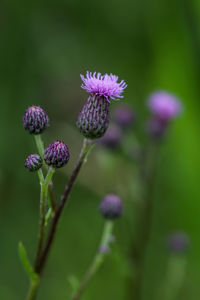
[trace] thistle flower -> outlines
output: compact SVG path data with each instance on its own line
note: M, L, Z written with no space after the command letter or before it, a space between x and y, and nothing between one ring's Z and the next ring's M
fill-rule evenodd
M82 134L87 138L91 139L95 139L103 136L107 129L109 124L109 111L110 99L117 100L123 97L121 94L127 86L123 80L118 84L118 77L114 75L110 74L101 75L101 72L96 75L96 71L94 74L87 72L86 79L82 74L81 77L83 84L80 86L88 92L89 92L89 96L80 113L77 122L77 126Z
M105 196L100 204L100 206L99 208L102 215L105 219L114 219L120 217L122 213L123 209L122 201L121 200L119 196L113 194L109 194Z
M118 98L124 98L121 95L126 87L127 87L127 84L126 84L123 79L122 81L118 83L118 76L112 74L108 75L109 74L101 75L101 73L97 73L97 77L95 71L92 75L92 72L87 72L86 75L86 79L82 74L81 77L83 83L81 87L91 94L102 96L110 103L110 99L114 100L118 100Z
M56 141L52 143L45 149L44 154L44 159L47 165L51 166L55 168L59 168L64 166L68 161L70 157L69 150L67 146L64 142L60 141Z
M159 91L161 92L156 92L151 95L149 99L148 104L150 110L155 117L167 122L175 118L181 113L182 109L182 107L180 101L173 95L164 91Z
M186 233L182 232L176 232L174 233L168 237L167 242L168 248L173 252L178 254L181 253L185 252L188 249L189 245L189 239Z
M49 119L47 114L46 113L41 107L37 106L30 106L25 112L23 118L23 126L25 130L29 131L29 133L34 134L39 134L43 132L49 125Z
M113 124L109 126L108 129L104 135L104 136L99 139L100 143L104 146L111 149L115 149L120 145L122 137L122 132L120 128L116 125Z
M42 158L37 154L33 154L29 155L25 161L25 166L28 170L32 172L32 171L36 171L40 169L42 166Z
M134 123L135 119L135 115L132 109L130 108L126 105L122 104L123 105L119 105L114 111L114 120L118 125L124 129L129 128Z

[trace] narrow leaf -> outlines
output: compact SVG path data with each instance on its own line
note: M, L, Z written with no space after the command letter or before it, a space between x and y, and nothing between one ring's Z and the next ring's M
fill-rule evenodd
M32 267L30 262L27 256L26 250L25 249L22 243L23 242L19 242L18 249L20 258L23 266L30 279L35 281L38 280L38 276L34 271L33 267Z

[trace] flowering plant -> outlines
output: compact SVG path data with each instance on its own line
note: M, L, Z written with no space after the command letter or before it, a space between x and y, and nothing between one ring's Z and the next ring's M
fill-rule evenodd
M25 162L25 166L30 172L37 171L41 188L38 242L34 266L29 262L25 249L22 243L19 244L19 251L22 262L30 278L30 288L28 293L27 300L32 300L36 298L41 276L43 270L56 233L57 225L64 207L67 201L76 179L92 147L92 139L96 139L104 135L108 127L109 121L109 111L110 99L120 98L122 93L127 86L124 81L117 83L118 77L111 74L109 75L94 74L87 72L86 79L81 75L83 81L82 88L89 92L89 96L79 115L77 125L84 138L83 145L78 160L66 185L63 193L58 203L55 201L53 189L53 176L57 169L65 166L70 158L70 153L67 145L62 141L54 141L44 149L43 141L41 135L49 125L49 118L46 112L40 106L31 106L25 112L23 118L23 125L24 129L34 136L39 154L32 154L28 156ZM72 299L79 299L89 280L98 269L109 246L113 224L112 219L119 217L121 215L122 207L121 199L117 196L113 195L108 195L103 201L100 207L102 215L106 218L105 227L99 249L91 267L73 295Z
M81 87L89 93L88 97L79 114L76 124L84 138L82 148L76 163L60 197L60 201L55 201L53 179L58 169L66 166L70 158L72 149L63 141L55 140L45 148L41 134L49 127L49 118L46 112L39 106L31 106L25 112L23 118L23 128L34 136L38 152L29 155L25 161L25 168L31 172L37 172L40 185L40 206L38 238L34 264L30 263L25 248L20 241L19 246L19 254L24 267L30 279L30 286L26 300L32 300L36 299L44 268L55 237L59 221L81 169L86 162L89 154L96 143L100 144L107 150L112 151L112 155L118 151L130 162L136 162L137 171L134 179L142 190L137 193L142 197L138 205L134 207L136 212L135 223L135 235L132 239L130 249L130 260L134 266L130 284L131 294L137 300L141 299L141 285L143 281L144 258L150 234L153 208L153 189L159 150L168 130L170 123L181 113L182 109L180 102L175 96L164 91L151 94L147 104L150 114L145 130L147 141L145 145L133 134L133 128L137 122L137 114L127 105L121 104L114 110L113 119L110 125L111 116L110 107L113 102L122 98L127 85L123 80L118 83L118 77L114 75L87 72L85 77L81 75L82 83ZM115 220L122 215L124 208L121 198L117 194L109 193L103 197L99 207L100 212L105 221L102 236L96 253L81 282L71 276L71 283L73 290L70 300L80 300L91 279L96 273L110 250L113 239L113 228ZM188 240L185 234L174 234L168 240L168 247L175 255L170 258L166 278L170 277L174 270L172 266L177 265L180 272L184 273L184 260L177 260L178 254L184 252L187 247ZM180 287L181 280L177 280L172 289ZM134 190L127 182L126 191ZM135 193L130 193L131 198L135 197ZM167 286L163 285L163 291Z

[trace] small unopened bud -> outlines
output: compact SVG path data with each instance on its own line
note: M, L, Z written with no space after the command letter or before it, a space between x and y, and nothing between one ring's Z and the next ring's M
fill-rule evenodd
M176 232L174 233L168 237L167 241L167 245L170 251L177 254L182 253L183 253L188 249L189 245L189 238L186 233L182 232Z
M33 154L29 155L25 161L25 166L28 170L32 172L32 171L36 171L40 169L42 166L42 158L37 154Z
M68 161L70 157L69 150L67 146L64 142L60 141L56 141L52 143L45 149L44 154L44 159L47 165L51 166L55 168L59 168L64 166Z
M121 216L123 209L123 208L122 202L119 196L113 194L109 194L105 196L100 204L100 211L102 215L105 219L115 219Z
M47 114L46 113L41 107L37 106L30 106L25 112L23 118L23 126L25 130L29 131L29 133L34 134L39 134L43 132L49 125L49 119Z

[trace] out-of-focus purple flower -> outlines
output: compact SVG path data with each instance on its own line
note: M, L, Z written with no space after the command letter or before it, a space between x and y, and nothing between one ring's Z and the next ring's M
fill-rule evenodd
M23 126L25 130L29 131L29 133L34 134L39 134L43 132L49 125L49 120L48 116L44 110L39 106L30 106L25 112L23 118Z
M95 73L89 72L87 70L86 77L80 75L83 82L84 83L80 86L84 89L91 94L102 96L110 103L110 99L117 100L119 99L117 98L123 98L122 94L127 85L123 80L118 83L118 76L112 74L108 75L109 74L102 75L99 73L93 72Z
M173 253L177 253L177 254L185 252L188 248L190 243L189 238L187 234L183 232L176 232L174 233L168 237L167 242L168 247Z
M122 213L123 209L122 201L119 196L118 196L114 194L107 194L103 199L100 204L100 206L99 208L102 215L105 219L114 219L120 217Z
M64 142L60 141L56 141L52 143L45 149L44 154L44 159L47 165L51 166L55 168L59 168L64 166L68 161L70 157L69 150L67 146Z
M32 154L30 155L29 155L25 161L25 166L28 170L32 172L35 171L39 170L42 166L42 158L37 154Z
M162 120L167 122L175 118L180 114L182 110L182 106L179 100L173 95L164 91L159 91L152 94L149 99L148 104L150 110L154 116Z
M120 145L122 137L122 132L120 128L116 125L113 124L109 126L106 132L103 137L100 138L99 142L104 146L111 149L116 149Z
M105 254L107 254L110 250L111 249L107 246L105 245L99 247L99 252Z
M124 129L129 128L134 123L135 119L135 115L132 109L126 105L124 104L120 104L122 105L118 105L114 112L113 117L114 115L114 121L120 126Z
M168 123L167 123L161 119L155 117L148 120L147 125L147 131L150 136L155 139L157 139L159 140L165 136L166 131Z

